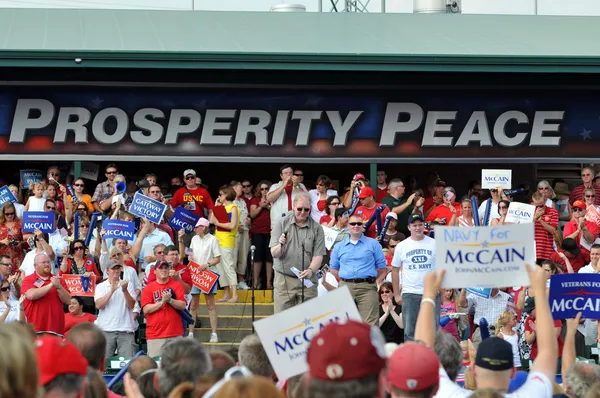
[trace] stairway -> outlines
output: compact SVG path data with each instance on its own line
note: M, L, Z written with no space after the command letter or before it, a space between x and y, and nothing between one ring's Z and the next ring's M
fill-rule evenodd
M200 298L200 302L198 310L198 319L202 327L194 329L194 337L204 343L210 351L219 350L226 351L234 347L238 347L242 339L246 336L252 333L252 290L238 290L238 303L217 303L217 309L218 323L217 332L219 339L219 343L208 343L210 337L211 331L207 308L204 299L204 294ZM271 290L255 290L255 320L263 319L273 314L274 310L272 292ZM223 297L223 290L219 290L216 296L217 300Z

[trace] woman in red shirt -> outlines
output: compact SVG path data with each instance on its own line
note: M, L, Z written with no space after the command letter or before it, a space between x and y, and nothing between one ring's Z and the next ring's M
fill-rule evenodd
M64 336L66 337L71 328L80 323L88 322L92 323L96 320L96 316L92 315L93 314L83 312L84 300L80 297L72 297L70 303L68 307L68 312L64 314L65 320Z
M525 322L525 338L527 342L531 347L530 360L535 360L538 354L537 340L536 323L535 300L532 296L526 300L524 311L529 314ZM560 367L562 354L562 350L564 343L563 339L561 336L562 324L561 320L554 320L554 327L558 345L558 354L557 373L560 373Z
M91 257L86 256L86 248L84 240L75 240L70 244L68 253L63 253L61 265L60 264L59 276L66 275L79 275L89 277L95 275L97 283L101 282L102 279L97 267L95 260ZM95 313L94 297L84 297L84 311L88 313Z
M576 200L572 206L573 215L571 221L564 225L563 236L564 239L569 238L575 239L580 248L588 252L593 243L598 235L598 228L595 223L585 219L587 205L581 200ZM582 238L588 243L582 246Z
M254 288L257 290L263 262L265 263L266 271L266 289L272 289L273 273L273 261L269 246L271 230L270 210L271 206L267 198L268 193L272 183L266 180L261 180L256 187L255 195L250 202L250 216L252 220L251 230L252 238L252 243L255 247L254 258L254 269L253 280Z
M333 217L336 209L341 205L341 200L338 195L334 195L327 198L325 206L325 215L320 217L319 224L324 225L328 227L333 227L335 224L335 217Z

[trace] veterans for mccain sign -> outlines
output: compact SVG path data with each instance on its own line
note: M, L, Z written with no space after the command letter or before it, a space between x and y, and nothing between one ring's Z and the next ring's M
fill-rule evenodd
M549 295L551 311L554 319L563 319L574 318L578 312L582 312L582 317L589 319L600 319L600 274L564 274L551 276L550 291Z
M194 228L200 217L194 213L183 208L179 206L175 210L169 222L169 225L178 231L184 229L188 233L193 232Z
M106 232L102 237L103 240L116 238L120 239L124 239L129 241L134 240L135 230L135 223L119 220L115 220L107 219L102 222L102 227Z
M55 220L53 212L24 212L22 222L22 232L34 232L35 230L39 230L45 233L50 233L54 232L55 226Z
M443 282L443 288L493 287L522 286L529 284L527 271L525 267L526 262L533 265L535 261L534 236L533 224L520 224L516 225L490 226L473 228L463 227L443 227L436 235L436 265L438 269L446 269L446 275Z

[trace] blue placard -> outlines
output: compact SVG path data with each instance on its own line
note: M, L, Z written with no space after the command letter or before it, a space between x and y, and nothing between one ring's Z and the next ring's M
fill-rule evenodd
M129 241L134 240L135 228L135 223L126 221L106 219L102 222L102 227L106 232L102 238L103 240L116 238L120 239L124 239Z
M192 212L185 209L181 207L177 207L174 212L172 217L168 224L178 231L184 228L186 233L191 233L200 217Z
M0 205L4 204L6 202L11 202L16 204L17 200L8 187L6 185L0 188Z
M22 232L34 232L35 230L39 230L45 233L53 233L55 229L55 220L53 212L24 212L22 220Z
M25 189L29 189L31 183L42 182L44 178L44 174L41 170L27 169L25 170L20 170L20 179L22 183L21 188Z
M489 299L491 295L491 288L465 288L468 292L480 297L484 298Z
M551 310L554 319L558 320L574 318L578 312L582 312L582 317L592 319L600 319L600 274L581 274L560 274L551 276L550 291L549 297Z
M137 192L134 197L129 209L129 212L137 216L142 218L146 218L150 221L156 224L160 223L164 214L166 210L166 205L162 203Z

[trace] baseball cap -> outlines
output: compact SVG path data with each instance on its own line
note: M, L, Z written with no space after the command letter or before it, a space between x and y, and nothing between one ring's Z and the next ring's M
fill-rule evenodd
M192 169L188 169L184 171L183 176L186 177L186 176L191 174L192 175L196 176L196 172Z
M561 247L563 250L568 252L576 256L580 253L580 248L575 239L571 238L564 238Z
M358 196L359 199L362 199L370 196L374 196L374 192L372 188L368 187L363 187L360 192Z
M524 308L524 312L527 313L531 313L535 308L535 299L534 297L530 297L525 301Z
M118 261L114 260L110 262L109 267L109 268L113 268L117 266L121 266L122 268L122 264Z
M40 384L44 386L60 375L65 374L75 374L85 376L87 373L88 362L78 349L71 343L57 336L46 335L37 339L35 343L40 379Z
M398 220L398 217L396 213L392 211L391 211L385 216L391 218L392 218L396 220Z
M200 218L199 218L195 226L196 227L202 226L209 227L210 223L209 222L206 218L202 217Z
M162 261L156 265L156 268L170 267L169 268L172 266L169 262L165 261Z
M436 184L436 187L446 187L447 185L447 183L446 182L442 180L438 180Z
M582 200L577 200L573 203L572 207L575 208L586 209L587 206L586 205Z
M397 348L391 356L388 362L388 381L390 385L403 391L410 392L415 392L422 391L436 385L439 381L439 369L440 363L438 357L432 349L422 344L416 343L405 343Z
M513 357L512 345L503 339L498 337L489 337L481 342L478 348L476 356L475 365L482 368L494 371L500 371L512 369L514 364Z
M310 376L324 381L344 381L358 379L379 373L386 365L385 339L380 329L370 325L352 320L348 320L346 324L332 323L327 325L311 340L307 354L307 360Z
M419 221L424 222L424 219L422 215L418 213L416 213L411 215L410 215L408 219L408 224L410 224L416 221Z
M355 181L362 179L362 180L366 180L365 176L363 175L365 174L358 173L354 175L352 180Z

